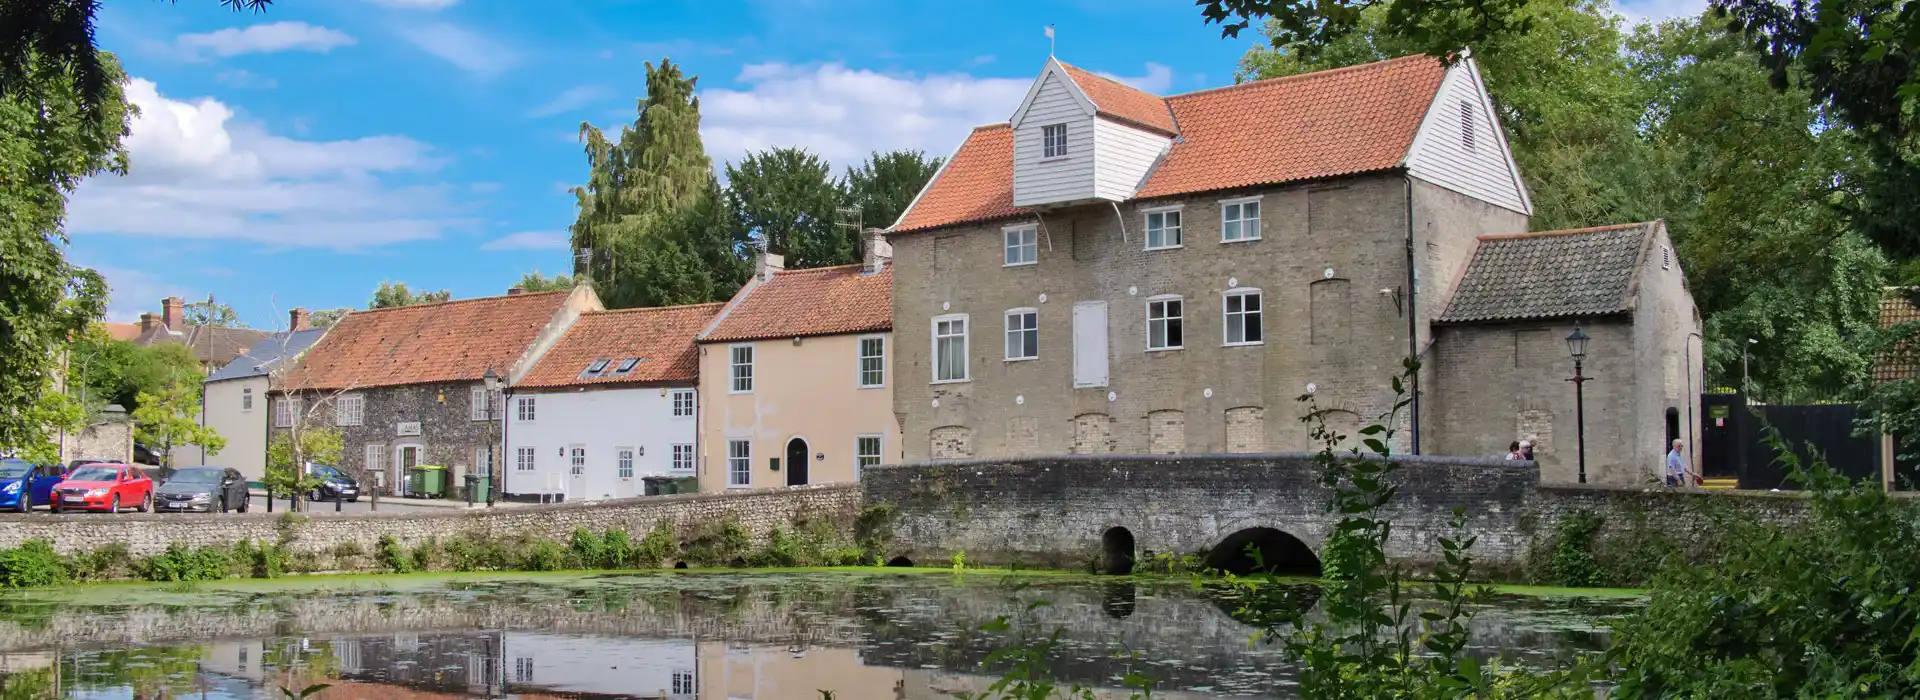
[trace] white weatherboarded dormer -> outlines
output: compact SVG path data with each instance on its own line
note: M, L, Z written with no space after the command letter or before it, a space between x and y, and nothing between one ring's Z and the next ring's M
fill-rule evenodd
M1133 196L1155 164L1168 150L1172 138L1156 131L1138 128L1126 121L1108 116L1103 109L1057 60L1050 59L1010 121L1014 134L1013 205L1021 207L1046 207L1101 201L1123 201Z
M1490 98L1474 60L1468 55L1449 68L1408 152L1406 163L1410 175L1483 201L1531 216L1533 211L1526 187L1496 118Z

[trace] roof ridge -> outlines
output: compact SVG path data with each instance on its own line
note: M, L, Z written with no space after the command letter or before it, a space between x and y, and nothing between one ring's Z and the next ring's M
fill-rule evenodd
M1082 72L1092 77L1129 89L1164 100L1165 96L1132 85L1118 79L1102 75L1095 71L1056 59L1054 60L1063 67Z
M1433 58L1426 54L1411 54L1403 56L1360 64L1247 82L1168 95L1162 98L1170 102L1176 99L1288 82L1296 82L1330 76L1393 64Z
M1644 222L1604 225L1572 229L1535 232L1528 232L1504 234L1483 234L1476 239L1482 241L1522 239L1598 233L1646 227L1652 225L1653 221Z
M492 301L567 294L571 290L555 290L543 292L525 292L518 294L508 294L458 299L449 299L448 301L416 304L360 310L356 309L349 311L353 314L373 313L430 307L440 307L471 302Z
M607 309L584 312L584 315L603 315L626 314L641 312L658 312L697 309L704 307L722 306L726 302L705 302L701 303L667 306L645 307L636 307L620 309Z
M776 277L783 275L807 273L813 273L835 271L854 268L866 268L866 263L852 263L832 266L786 269L781 269L776 273Z

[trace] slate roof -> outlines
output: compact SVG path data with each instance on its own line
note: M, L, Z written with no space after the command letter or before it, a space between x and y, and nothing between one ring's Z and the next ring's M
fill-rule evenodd
M564 304L570 292L560 291L479 298L349 313L327 332L284 378L284 386L297 389L331 389L366 388L440 382L479 381L489 366L504 378Z
M231 362L209 375L205 381L210 382L266 376L283 362L296 358L326 333L325 329L309 329L300 331L276 333L257 343Z
M157 323L152 327L139 334L130 341L137 345L146 346L165 344L179 344L187 346L201 363L222 366L228 363L255 344L271 336L271 331L203 325L184 325L178 329L172 329L164 324Z
M1438 59L1421 55L1159 98L1068 66L1075 79L1105 113L1130 121L1151 120L1153 112L1140 96L1164 103L1179 134L1134 198L1143 199L1340 176L1400 168L1446 73ZM1012 206L1013 140L1009 124L977 127L892 231L906 232L1024 215L1026 210Z
M1920 305L1916 305L1916 298L1920 296L1920 288L1906 287L1887 288L1879 306L1879 326L1884 329L1908 323L1920 323ZM1900 342L1892 349L1879 355L1875 360L1874 377L1876 381L1895 381L1920 377L1920 353Z
M1480 236L1478 246L1438 323L1454 323L1608 315L1633 309L1641 257L1652 238L1652 231L1659 221L1559 231Z
M864 264L780 271L767 281L750 285L722 312L720 320L700 338L701 342L739 341L885 331L891 330L892 270L890 266L877 273L869 272Z
M696 338L725 304L718 303L591 312L582 314L563 336L515 386L525 388L614 385L691 384L697 380L698 364ZM582 375L597 360L608 360L607 369L592 378ZM626 375L615 372L622 361L633 357L639 360Z
M1166 101L1159 96L1060 61L1060 66L1095 106L1097 113L1171 136L1178 133Z

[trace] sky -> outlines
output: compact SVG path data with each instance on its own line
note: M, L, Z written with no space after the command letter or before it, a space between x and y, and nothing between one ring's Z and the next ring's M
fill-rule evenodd
M527 271L567 272L566 229L576 216L571 188L587 177L578 134L583 122L612 131L633 121L648 62L668 57L698 79L703 139L717 168L752 151L779 146L802 146L843 169L875 150L914 149L945 158L973 126L1007 120L1049 55L1044 27L1054 24L1059 58L1164 95L1231 84L1237 60L1258 38L1225 39L1187 0L1063 0L996 3L769 0L277 0L266 13L234 13L212 0L102 2L97 42L119 56L131 79L126 95L142 110L127 140L129 173L100 175L82 184L70 202L71 260L100 271L112 286L109 320L132 321L170 295L228 303L254 328L281 328L291 308L363 307L382 280L451 291L456 298L501 294ZM1635 22L1696 13L1705 0L1640 0L1619 6Z

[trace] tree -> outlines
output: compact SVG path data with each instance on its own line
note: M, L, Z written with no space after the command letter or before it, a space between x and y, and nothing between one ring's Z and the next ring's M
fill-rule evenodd
M139 407L131 414L136 426L136 434L143 443L161 451L162 466L174 467L173 454L176 446L197 445L203 447L207 453L214 454L225 448L226 440L212 429L201 424L199 418L201 410L199 384L180 383L169 387L159 394L141 393L138 398Z
M302 413L292 422L296 425L287 431L275 435L268 445L266 471L263 480L271 499L273 494L283 494L291 497L294 511L304 510L302 495L310 492L319 487L324 480L304 468L309 464L338 465L343 449L343 437L336 428L307 426L309 415Z
M860 222L863 228L885 228L893 225L942 165L942 158L930 158L916 149L873 153L859 166L849 167L843 180L843 199L860 210Z
M177 344L162 344L144 347L113 339L95 326L72 344L68 354L68 391L91 413L108 404L118 404L130 411L138 410L142 394L160 395L176 385L198 386L205 375L191 348Z
M544 276L536 269L525 274L515 286L529 292L565 291L571 289L574 285L574 280L570 275L558 274L551 277Z
M213 295L209 294L206 301L189 303L183 306L183 318L185 323L192 325L205 325L232 328L247 328L233 308L229 305L216 302Z
M783 254L788 268L822 267L859 261L862 232L836 225L838 207L842 204L841 192L831 178L827 162L800 148L776 148L748 155L737 165L727 165L728 204L737 227L743 234L761 242L769 250Z
M367 309L392 308L423 304L442 303L451 299L451 292L444 289L430 292L424 291L416 293L410 291L403 282L383 281L373 294Z
M352 311L348 306L331 309L325 309L312 312L309 322L311 328L320 329L330 328Z

